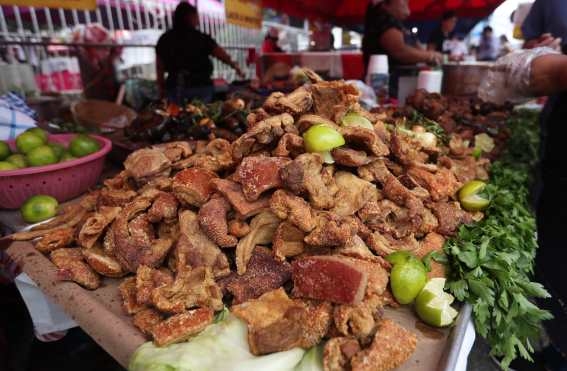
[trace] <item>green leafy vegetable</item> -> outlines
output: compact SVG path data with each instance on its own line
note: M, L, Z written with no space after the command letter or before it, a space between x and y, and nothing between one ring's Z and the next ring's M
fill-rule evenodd
M506 370L511 361L519 356L531 360L530 354L533 350L530 341L539 335L541 321L552 318L549 312L540 309L531 301L535 298L544 298L550 296L539 283L531 281L537 246L535 235L536 223L528 204L530 174L537 157L537 121L535 113L523 112L516 115L510 122L512 136L502 157L492 165L490 182L486 189L492 198L492 202L483 220L473 225L463 225L455 238L447 241L444 248L450 266L448 288L458 300L472 304L476 331L486 338L491 347L491 354L502 358L501 365Z
M155 347L152 342L148 342L139 347L130 360L129 371L220 371L224 370L241 371L293 371L303 358L305 351L299 348L295 348L288 351L274 353L262 356L255 356L250 353L247 338L247 328L245 323L229 313L225 313L224 318L206 328L204 331L189 341L164 347ZM317 370L313 368L305 368L301 370Z

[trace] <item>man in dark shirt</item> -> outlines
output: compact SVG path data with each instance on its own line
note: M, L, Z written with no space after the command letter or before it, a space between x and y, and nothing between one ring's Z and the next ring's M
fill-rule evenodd
M448 11L443 14L440 26L432 32L429 38L428 45L428 50L434 50L445 54L449 50L444 50L444 42L451 39L455 28L457 23L457 17L454 11Z
M213 38L197 30L198 22L198 14L196 8L188 3L182 1L177 7L174 13L173 28L162 35L159 40L156 47L156 57L157 80L161 97L166 97L171 101L181 104L196 98L208 103L212 99L213 87L211 77L213 70L213 64L208 56L213 56L230 66L241 76L244 76L239 67L230 57L224 49L219 46ZM168 79L163 79L166 71Z

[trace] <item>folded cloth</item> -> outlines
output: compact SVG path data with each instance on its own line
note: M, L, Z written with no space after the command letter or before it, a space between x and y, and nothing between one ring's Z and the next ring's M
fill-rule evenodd
M26 273L21 273L14 281L27 307L34 326L36 336L39 340L46 341L52 341L57 340L64 336L66 330L78 326L77 323L67 316L60 306L51 302L42 292Z
M28 129L36 126L37 113L27 105L25 101L22 97L15 93L10 92L4 95L0 96L0 140L14 139L19 134Z

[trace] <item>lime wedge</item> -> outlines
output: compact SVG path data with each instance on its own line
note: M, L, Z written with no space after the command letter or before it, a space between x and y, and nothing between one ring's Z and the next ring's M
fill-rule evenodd
M485 198L478 195L471 195L460 199L461 206L468 211L480 211L485 209L490 205L490 200Z
M468 211L479 211L484 209L488 207L490 203L490 200L482 196L481 193L486 187L486 183L478 180L473 180L466 183L459 191L458 195L460 203L463 208Z
M385 257L386 260L393 265L394 265L406 262L412 255L409 252L405 251L397 251L395 252L390 254Z
M352 126L364 128L372 130L374 130L374 128L371 122L365 117L359 114L355 113L350 113L346 115L345 115L342 120L341 122L343 126Z
M433 278L427 283L417 297L415 303L415 308L418 315L424 322L432 326L439 327L449 326L454 320L458 313L455 309L450 306L454 300L453 296L443 291L445 280L444 278Z

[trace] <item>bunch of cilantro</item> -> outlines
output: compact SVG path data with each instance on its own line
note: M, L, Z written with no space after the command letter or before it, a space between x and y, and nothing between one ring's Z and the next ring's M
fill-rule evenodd
M539 337L541 321L551 319L551 313L537 308L533 299L550 297L543 286L532 280L537 245L535 220L528 203L531 174L537 158L538 136L538 125L536 113L519 112L510 120L511 136L502 157L491 166L491 175L487 190L491 197L491 204L483 220L475 224L461 227L456 237L446 242L444 249L446 255L445 260L449 267L448 288L458 300L470 303L473 309L473 317L476 331L487 340L491 347L491 354L501 359L501 366L506 370L511 361L519 356L531 360L530 354L533 350L530 341Z

